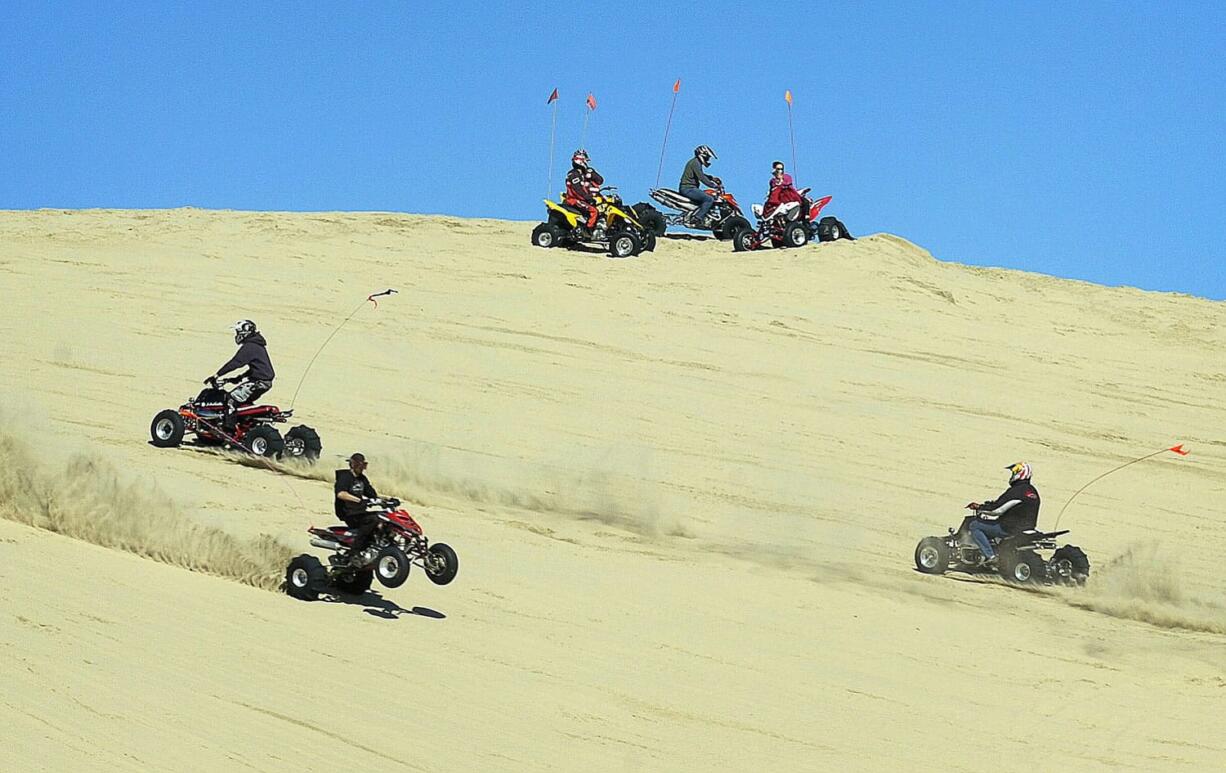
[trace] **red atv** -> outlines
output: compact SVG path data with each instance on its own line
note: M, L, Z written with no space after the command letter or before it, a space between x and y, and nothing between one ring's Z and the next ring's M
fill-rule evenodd
M814 239L824 242L840 239L854 239L842 223L833 217L820 217L821 210L832 201L833 196L826 196L814 201L808 197L809 187L799 191L803 201L781 203L767 217L763 217L763 206L759 204L752 205L752 210L758 222L757 230L746 229L733 238L734 251L756 250L769 243L776 248L787 247L801 247Z
M188 433L192 434L197 445L228 446L245 450L258 456L301 459L312 462L318 459L322 449L321 439L313 428L303 425L294 426L283 437L273 424L288 422L293 412L273 405L254 405L237 408L232 431L224 427L228 394L220 385L237 383L238 379L219 380L210 377L208 385L194 398L190 398L178 409L163 410L154 417L150 427L151 443L158 447L174 447L180 445Z
M316 599L330 588L347 594L360 595L370 589L374 577L387 588L396 588L406 582L412 564L421 566L430 580L437 585L447 585L457 576L459 559L451 547L443 543L429 544L419 524L394 498L375 498L366 501L368 511L376 514L379 521L368 546L355 558L350 559L349 550L353 543L353 531L349 526L309 527L310 545L332 551L327 568L314 555L302 554L292 560L286 569L285 590L292 597L308 601Z

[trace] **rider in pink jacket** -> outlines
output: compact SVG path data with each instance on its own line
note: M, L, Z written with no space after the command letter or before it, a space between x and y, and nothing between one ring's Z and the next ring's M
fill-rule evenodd
M774 161L773 170L769 186L768 196L763 208L763 216L768 217L779 205L790 202L802 202L803 198L794 186L793 178L784 171L784 164L780 161Z

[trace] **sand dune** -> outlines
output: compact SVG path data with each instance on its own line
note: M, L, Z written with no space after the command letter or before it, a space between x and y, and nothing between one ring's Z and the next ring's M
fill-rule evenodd
M1223 495L1226 304L942 262L889 234L793 251L734 254L724 244L664 239L654 255L626 261L528 247L529 223L381 214L186 211L0 212L0 328L6 332L0 435L0 663L3 746L18 769L323 770L350 763L393 769L567 770L854 769L1031 769L1060 763L1081 768L1214 769L1226 756L1218 708L1226 691L1226 583L1216 565L1226 541L1215 503ZM376 485L409 501L430 535L457 548L463 567L456 584L438 589L416 575L400 590L336 603L302 604L267 590L284 555L306 548L304 526L330 521L330 471L352 449L367 453ZM1086 491L1060 523L1090 555L1096 575L1085 592L1027 592L985 579L922 577L910 569L914 542L957 522L961 503L999 493L1003 465L1023 457L1035 467L1047 526L1071 492L1104 469L1181 440L1194 454L1147 461ZM325 462L315 470L250 464L218 452L152 449L146 442L151 415L182 402L233 350L226 326L247 315L266 333L279 375L270 399L286 405L316 348L368 293L391 286L401 294L359 311L318 358L293 407L324 436Z

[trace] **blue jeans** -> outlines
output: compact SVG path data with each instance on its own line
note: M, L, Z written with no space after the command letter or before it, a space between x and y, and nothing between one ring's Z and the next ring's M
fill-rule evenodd
M698 188L686 188L679 191L683 196L700 205L693 215L693 222L700 224L711 210L715 203L715 199L704 191Z
M976 519L970 524L969 531L971 536L981 550L985 558L991 558L996 554L990 542L991 537L1003 538L1009 534L999 523Z

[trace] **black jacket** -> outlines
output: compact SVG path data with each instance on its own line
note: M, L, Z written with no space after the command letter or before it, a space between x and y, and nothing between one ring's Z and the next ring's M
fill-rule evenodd
M1036 528L1041 501L1038 492L1029 481L1018 481L1010 486L1002 495L995 499L981 504L980 510L993 510L1016 499L1018 503L999 516L999 522L1004 529L1012 535L1028 529Z
M364 474L355 476L351 469L336 470L336 480L333 493L347 492L355 496L372 498L379 496ZM334 497L334 511L337 517L346 522L359 518L365 514L365 506L359 503L347 502Z
M718 186L716 181L705 173L702 163L697 157L691 159L685 166L679 185L679 192L689 188L699 188L703 185L714 187Z
M251 380L272 382L275 377L275 373L267 352L265 340L261 334L257 333L244 340L235 356L219 368L216 375L220 376L243 367L250 368L245 375Z

